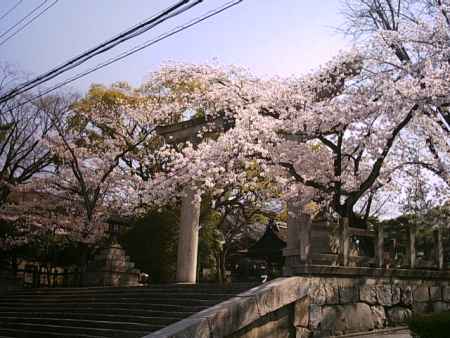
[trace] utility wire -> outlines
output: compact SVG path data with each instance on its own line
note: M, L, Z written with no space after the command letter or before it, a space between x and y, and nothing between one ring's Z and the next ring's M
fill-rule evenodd
M5 43L23 30L34 21L37 19L52 7L58 2L58 0L54 0L53 3L52 3L36 15L32 18L26 23L12 34L8 36L8 37L1 41L0 42L0 46L1 46Z
M73 58L61 65L31 80L19 85L0 97L0 104L43 83L48 81L65 72L85 62L91 58L107 51L115 46L143 33L169 19L184 12L193 7L201 3L204 0L197 0L191 4L187 4L192 0L183 0L176 3L165 10L143 22L123 32L93 48Z
M4 13L0 18L1 21L3 19L9 14L23 2L23 0L19 0L16 4Z
M15 96L33 88L40 84L49 80L59 75L63 72L71 69L86 61L97 54L97 51L103 52L115 46L115 42L120 41L122 42L129 38L136 36L135 33L143 32L142 29L151 28L155 26L153 25L147 26L150 24L158 24L164 21L166 16L177 9L188 3L191 0L183 0L176 3L176 4L160 12L154 16L138 24L91 49L73 58L54 69L50 70L50 71L39 76L33 80L24 83L15 88L5 95L0 98L0 103L7 101ZM196 1L198 4L202 0Z
M0 38L1 38L7 34L12 30L19 25L29 17L35 12L45 5L49 0L44 0L43 2L32 10L25 16L21 19L19 21L4 32L1 35L0 33Z
M36 100L80 78L84 77L98 70L114 63L168 38L178 33L190 28L239 4L245 0L234 0L226 3L191 20L184 24L178 26L154 38L132 48L122 53L76 75L66 80L61 82L53 87L48 89L33 97L14 106L8 110L8 112L18 108L26 104Z

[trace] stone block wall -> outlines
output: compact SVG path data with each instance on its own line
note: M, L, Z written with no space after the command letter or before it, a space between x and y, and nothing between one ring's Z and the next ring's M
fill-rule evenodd
M295 302L294 323L297 338L322 337L336 336L354 332L362 332L402 325L414 313L436 312L450 309L450 285L448 281L435 281L407 280L380 278L318 278L304 278L304 283L308 284L307 295Z
M290 304L279 309L273 312L271 312L263 316L251 324L229 336L226 338L257 338L261 337L284 338L295 337L294 329L292 325L293 317L293 306Z

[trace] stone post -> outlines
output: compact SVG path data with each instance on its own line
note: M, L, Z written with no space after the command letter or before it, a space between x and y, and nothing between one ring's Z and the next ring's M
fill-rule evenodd
M200 210L201 198L195 190L189 188L185 190L185 194L182 199L180 223L177 256L177 264L176 281L182 283L195 283L196 281L198 245L199 225Z
M444 254L442 236L442 230L440 226L437 226L434 230L433 232L435 241L436 255L436 264L438 268L438 269L442 270L444 267Z
M416 262L416 229L415 225L410 224L409 227L409 247L408 251L409 255L409 264L410 268L415 268Z
M303 212L299 217L300 225L300 259L302 264L309 265L311 258L311 216Z
M340 246L342 266L348 266L349 264L350 239L349 230L349 218L347 217L342 217L341 220L341 229Z
M283 251L283 255L285 256L284 271L284 275L291 275L292 273L291 268L299 263L300 238L299 235L298 201L296 199L292 199L287 202L288 214L288 218L287 222L288 232L287 243L286 247Z
M287 246L283 251L285 258L285 265L284 269L285 275L291 275L293 270L292 267L300 265L306 265L310 263L311 243L311 217L304 211L305 206L310 200L308 194L306 197L293 199L288 202L288 233Z
M286 251L295 250L292 252L298 253L299 245L299 226L298 209L297 211L298 205L293 200L289 200L287 204L288 208L288 219L287 221L288 233Z
M384 227L382 223L378 223L377 240L377 251L376 249L377 257L377 267L379 268L383 268L384 264Z

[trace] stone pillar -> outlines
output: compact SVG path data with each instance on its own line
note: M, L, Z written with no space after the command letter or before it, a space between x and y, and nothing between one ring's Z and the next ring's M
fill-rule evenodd
M283 251L285 258L285 264L284 271L285 275L291 275L294 270L293 267L300 265L307 265L310 263L311 251L311 216L305 212L305 206L310 200L309 194L300 198L296 198L288 202L288 233L287 246Z
M311 215L302 212L299 218L300 224L300 260L302 264L308 265L311 260Z
M382 223L378 223L377 240L376 254L377 258L377 267L382 268L384 267L384 227Z
M285 249L283 249L283 255L285 256L284 269L284 275L291 275L292 273L291 268L299 263L299 248L300 244L299 237L299 219L298 215L299 211L298 201L296 199L292 199L287 202L288 214L288 218L287 222L288 232L287 244Z
M408 250L409 260L409 264L410 268L415 268L416 262L416 229L415 225L411 224L409 226L409 246Z
M196 281L197 264L198 246L199 226L200 209L201 199L200 195L192 189L190 188L185 189L185 194L182 199L180 223L177 256L177 264L176 281L182 283L195 283Z
M444 267L444 254L442 236L442 230L440 226L437 226L434 230L435 247L436 251L436 264L438 269L442 270Z
M340 221L341 221L341 229L340 246L341 258L341 262L343 266L348 266L349 264L350 241L349 224L349 218L347 217L342 217Z
M298 204L294 200L290 200L287 204L288 210L288 218L287 222L288 232L286 251L294 250L298 254L299 244L299 225L298 208Z

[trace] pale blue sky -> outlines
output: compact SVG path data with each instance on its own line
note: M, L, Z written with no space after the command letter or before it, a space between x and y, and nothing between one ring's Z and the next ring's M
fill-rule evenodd
M122 79L136 85L140 84L147 74L166 61L174 61L200 63L210 62L216 57L221 64L234 64L247 67L258 75L265 76L301 74L317 67L328 60L340 50L348 48L349 43L332 28L341 25L340 0L305 1L297 0L244 0L244 2L228 11L126 59L77 81L70 86L75 89L84 90L93 82L108 84ZM174 0L60 0L54 7L0 48L0 60L12 63L28 73L37 75L139 22L175 2ZM93 65L134 45L149 39L189 19L226 2L226 0L205 0L203 4L162 26L128 42L88 64ZM40 3L43 0L24 0L15 11L0 21L0 34ZM0 0L0 16L17 1L13 0Z

